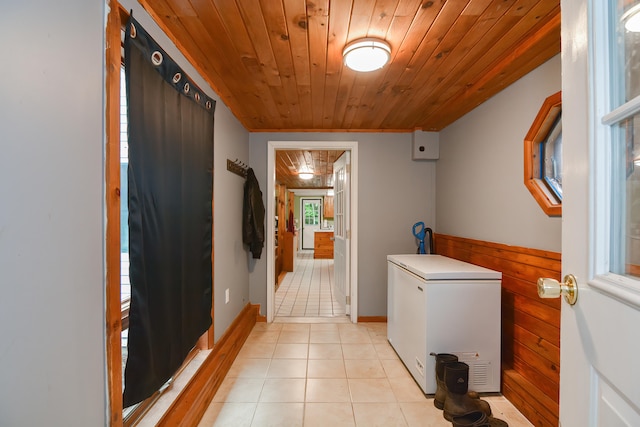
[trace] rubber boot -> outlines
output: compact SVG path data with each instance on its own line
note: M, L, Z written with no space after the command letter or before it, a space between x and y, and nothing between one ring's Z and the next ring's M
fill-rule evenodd
M435 370L436 374L436 381L437 387L434 400L434 406L441 410L443 409L447 394L447 390L444 381L444 369L447 363L458 362L458 358L455 354L441 353L437 354L435 353L431 353L432 356L435 356L436 360Z
M490 405L486 401L479 399L474 399L467 394L468 388L469 367L466 363L460 362L450 362L444 366L444 382L447 389L447 394L444 405L443 417L452 423L453 417L461 417L479 411L488 416L492 415Z
M487 416L484 412L480 411L476 411L465 415L459 416L454 416L452 421L453 427L508 427L508 425L505 421L495 418L491 416Z

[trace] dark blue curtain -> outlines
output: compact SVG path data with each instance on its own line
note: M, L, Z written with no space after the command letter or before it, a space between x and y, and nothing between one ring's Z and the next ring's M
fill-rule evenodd
M125 40L125 68L128 106L128 134L129 150L128 183L131 301L129 323L128 348L123 403L125 407L141 401L152 395L175 373L199 338L211 326L212 269L213 128L215 101L206 96L132 17L127 26Z

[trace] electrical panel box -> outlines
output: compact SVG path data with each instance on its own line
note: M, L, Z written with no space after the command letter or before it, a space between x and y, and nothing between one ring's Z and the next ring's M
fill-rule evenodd
M412 137L412 160L439 160L439 132L427 132L418 130L413 132Z

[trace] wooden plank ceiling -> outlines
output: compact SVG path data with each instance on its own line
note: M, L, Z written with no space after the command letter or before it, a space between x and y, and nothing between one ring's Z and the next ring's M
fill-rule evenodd
M410 132L418 129L432 131L441 130L501 90L560 52L560 0L208 0L138 0L249 131L383 131ZM277 152L276 179L290 188L330 188L333 162L342 152L289 150ZM358 73L343 66L342 51L347 43L363 37L376 37L386 40L392 48L390 64L374 72ZM315 174L311 181L299 180L297 172L303 164L309 166Z
M560 0L218 0L139 0L248 131L412 131L417 129L439 131L533 69L560 52ZM347 43L363 37L376 37L386 40L391 46L391 61L383 69L368 73L357 73L343 66L342 51Z
M333 163L341 156L344 151L326 150L276 150L276 178L279 183L285 185L289 189L324 189L333 188ZM304 180L298 177L298 172L304 168L313 172L313 178L309 180Z

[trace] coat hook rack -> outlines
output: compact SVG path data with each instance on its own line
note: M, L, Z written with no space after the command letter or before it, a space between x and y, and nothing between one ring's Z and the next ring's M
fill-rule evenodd
M249 166L244 163L245 162L240 161L236 158L235 162L227 158L227 170L242 177L242 178L246 178L247 174L247 170Z

